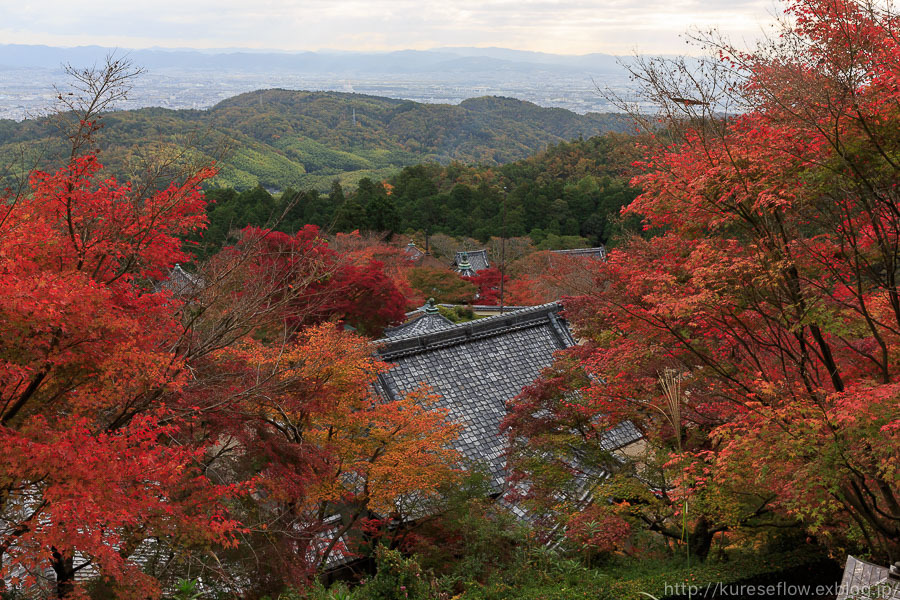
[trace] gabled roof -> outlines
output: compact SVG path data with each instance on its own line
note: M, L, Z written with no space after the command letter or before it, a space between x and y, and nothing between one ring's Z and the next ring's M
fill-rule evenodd
M407 314L411 319L401 325L384 329L384 337L391 338L413 335L419 335L447 328L454 325L454 322L440 314L440 313L432 297L425 305L416 311Z
M891 568L884 567L859 560L852 556L848 556L841 584L836 600L854 600L858 599L877 600L900 600L900 563Z
M457 251L454 259L453 266L463 275L470 276L475 274L479 271L487 269L490 267L486 249L474 251Z
M606 260L606 250L604 246L598 246L600 247L557 250L552 250L551 253L590 258L601 260Z
M544 368L550 366L555 352L575 344L565 320L559 314L561 307L557 302L455 325L423 334L392 337L380 341L379 358L395 365L378 379L377 390L386 399L393 399L427 384L439 397L438 406L449 409L449 417L464 426L456 446L466 458L486 465L498 488L505 477L503 454L506 448L506 440L500 431L500 424L507 413L507 402L520 394L523 388L533 382ZM635 440L631 429L625 428L610 438L610 444L618 448Z
M404 248L404 252L408 260L412 261L416 261L421 258L426 254L417 247L413 241L410 241Z
M169 273L168 278L160 282L156 286L155 291L167 290L176 296L182 296L195 294L204 287L204 282L202 278L191 274L185 271L180 265L176 263Z

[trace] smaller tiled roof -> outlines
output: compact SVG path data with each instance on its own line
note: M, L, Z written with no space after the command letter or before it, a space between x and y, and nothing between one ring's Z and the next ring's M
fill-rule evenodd
M490 266L487 254L487 250L483 249L475 251L458 251L456 253L453 265L462 275L471 276L482 270L488 269Z
M841 584L836 600L900 600L900 562L889 568L865 562L848 555Z
M604 432L601 437L600 444L601 448L605 451L610 452L614 451L636 442L642 439L643 435L631 421L623 421L614 427Z
M341 528L341 516L336 514L326 519L324 530L314 535L307 550L307 560L311 563L317 563L325 551L340 532ZM347 536L341 536L333 546L323 566L327 569L334 569L354 561L354 555L349 551ZM298 535L304 535L301 531Z
M606 256L606 250L604 246L598 246L600 247L557 250L552 250L551 253L572 256L591 258L601 260L605 260Z
M434 298L430 298L426 304L420 309L412 314L413 318L401 325L384 329L384 337L389 338L404 336L423 334L447 328L454 325L454 322L440 314L437 305L435 305Z
M419 249L413 241L410 241L404 249L407 259L411 261L416 261L425 255L423 251Z
M172 292L173 295L178 296L190 295L196 293L202 289L204 285L203 279L197 276L186 272L177 262L170 271L167 279L157 284L156 291L166 290Z

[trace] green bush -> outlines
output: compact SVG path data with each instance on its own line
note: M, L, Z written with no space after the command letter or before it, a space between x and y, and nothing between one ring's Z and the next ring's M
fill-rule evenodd
M406 558L399 551L380 546L376 550L376 557L377 569L375 576L354 592L353 598L357 600L426 600L431 597L429 580L418 563L415 557Z
M690 564L683 558L650 559L646 557L618 556L602 567L591 569L560 551L520 540L511 552L504 550L501 543L496 545L494 555L490 556L490 546L482 543L492 535L491 527L481 524L482 534L476 533L461 555L439 554L405 557L397 551L380 548L378 552L378 569L374 578L350 592L341 584L330 589L318 587L305 597L314 600L403 600L407 599L436 600L643 600L649 594L658 598L664 598L666 585L687 584L702 590L719 582L726 584L752 580L756 582L774 581L784 573L808 565L815 573L823 558L816 548L795 549L789 552L770 554L752 550L730 552L727 560ZM434 578L427 566L430 561L436 564L443 558L444 574ZM486 568L483 562L493 562L493 568ZM461 546L450 544L458 551Z
M709 585L734 583L761 576L771 575L773 580L782 572L804 565L822 561L822 555L819 549L813 547L779 553L761 553L757 550L732 552L725 561L708 560L702 563L689 563L683 558L649 561L642 561L631 558L623 558L603 570L610 576L609 590L620 600L643 599L648 593L660 598L664 598L666 585L685 584L704 589Z
M455 323L461 323L474 320L480 317L475 314L471 307L464 306L445 307L441 306L437 308L441 314Z
M320 581L316 580L310 588L306 590L305 594L301 596L292 590L280 595L278 600L351 600L356 596L344 582L339 582L330 587L326 587Z

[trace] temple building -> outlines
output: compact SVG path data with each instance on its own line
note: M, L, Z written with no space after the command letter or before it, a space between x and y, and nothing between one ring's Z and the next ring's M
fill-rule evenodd
M401 325L384 329L384 336L387 338L394 338L404 336L423 334L453 326L454 322L440 314L440 311L435 303L434 298L430 298L423 308L412 313L411 318Z
M417 261L427 254L423 250L419 249L413 241L410 241L404 248L404 253L407 259L413 262Z
M854 600L858 599L875 600L900 600L900 561L889 567L885 567L860 560L852 556L848 556L843 576L836 600Z
M581 257L599 260L605 260L607 255L606 250L604 246L598 246L600 247L557 250L552 250L550 254L557 254L575 257Z
M377 357L394 366L377 378L377 392L387 400L393 400L426 384L440 398L436 406L448 409L450 418L464 427L457 442L457 448L468 461L482 464L492 477L495 491L501 491L506 476L504 455L507 440L500 430L500 424L506 415L508 402L520 394L523 388L537 379L541 371L552 364L555 352L573 346L575 342L556 302L454 325L439 314L436 307L426 307L423 315L386 332L387 337L378 342ZM641 441L641 434L629 423L623 423L609 432L606 445L611 453Z
M490 268L490 265L487 254L487 250L484 249L476 251L458 251L455 256L453 266L460 275L465 276L474 276L478 272Z

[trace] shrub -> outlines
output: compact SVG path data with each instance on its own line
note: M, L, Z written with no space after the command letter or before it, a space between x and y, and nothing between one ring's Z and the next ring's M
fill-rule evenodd
M359 600L426 600L429 596L430 585L429 581L415 557L404 557L402 553L380 545L376 550L377 571L374 577L354 593L353 597Z

